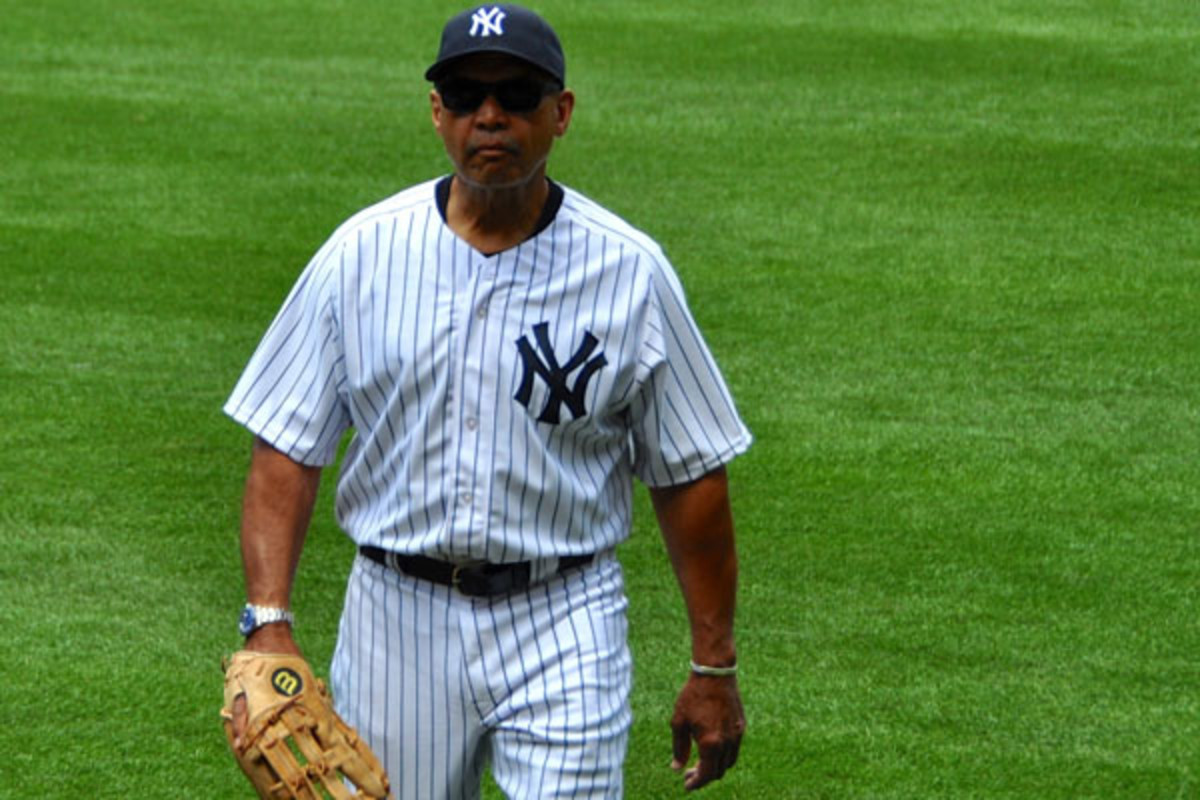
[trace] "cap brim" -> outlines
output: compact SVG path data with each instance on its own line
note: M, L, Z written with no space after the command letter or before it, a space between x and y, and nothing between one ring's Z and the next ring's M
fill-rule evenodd
M482 54L499 54L509 56L539 70L560 84L564 84L563 78L548 70L543 66L531 60L522 54L501 46L491 46L474 50L449 56L436 62L428 68L424 74L425 79L434 83L448 70L455 64L471 56Z

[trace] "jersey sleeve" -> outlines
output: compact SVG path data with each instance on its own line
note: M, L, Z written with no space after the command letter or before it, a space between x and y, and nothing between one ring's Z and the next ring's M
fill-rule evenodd
M648 372L630 407L634 472L641 481L652 488L690 482L726 464L749 448L753 438L739 416L727 385L688 308L681 285L669 264L662 260L655 271L642 331L642 363Z
M327 268L328 252L324 248L305 270L259 344L224 407L225 413L293 460L312 466L324 466L334 462L340 437L349 425L349 415L340 393L345 381L344 357L336 314L337 270Z

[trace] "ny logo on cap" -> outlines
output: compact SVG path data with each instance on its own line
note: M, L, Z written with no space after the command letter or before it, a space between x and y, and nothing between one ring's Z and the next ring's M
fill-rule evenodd
M492 34L500 35L504 34L502 23L506 15L504 11L498 6L493 6L490 10L480 7L471 18L472 24L469 35L473 37L479 36L486 37Z

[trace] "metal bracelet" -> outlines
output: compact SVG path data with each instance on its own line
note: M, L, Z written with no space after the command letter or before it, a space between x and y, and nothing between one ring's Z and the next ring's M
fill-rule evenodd
M693 660L690 664L691 670L696 674L704 676L723 677L737 675L738 669L736 664L729 667L715 667L697 664Z

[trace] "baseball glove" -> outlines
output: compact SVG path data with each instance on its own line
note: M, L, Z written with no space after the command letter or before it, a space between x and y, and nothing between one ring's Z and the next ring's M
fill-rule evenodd
M273 800L326 800L383 799L389 797L388 779L379 761L366 744L334 711L324 683L316 679L304 659L298 656L240 651L225 666L223 719L226 735L237 761L262 798ZM234 748L233 719L234 701L244 694L247 718L240 749ZM358 790L352 795L344 780L350 780Z

